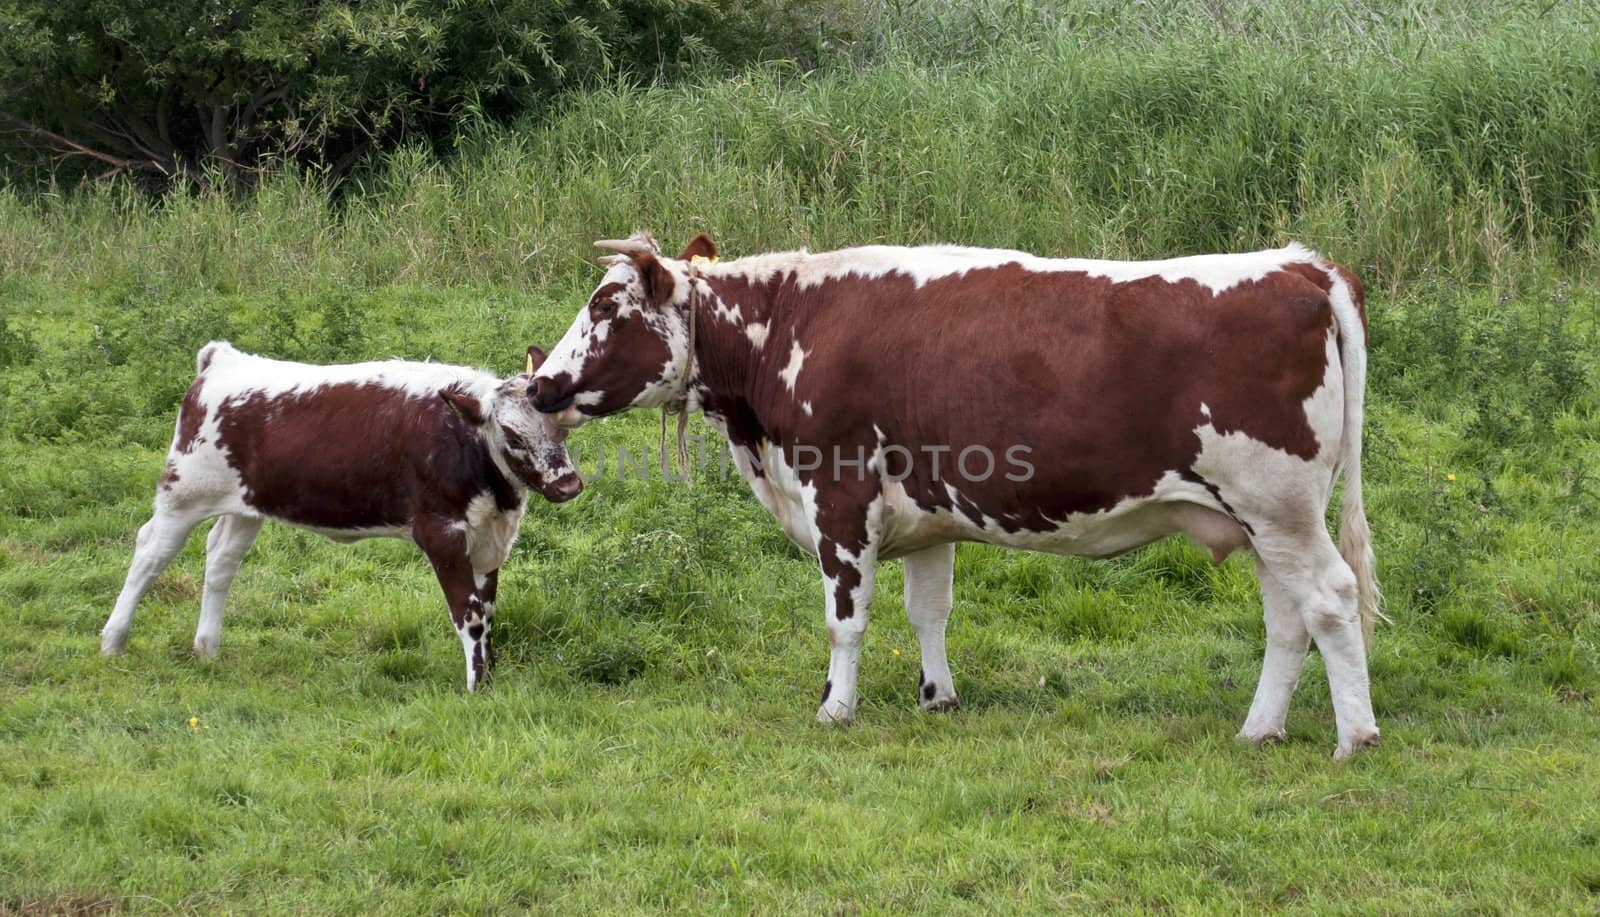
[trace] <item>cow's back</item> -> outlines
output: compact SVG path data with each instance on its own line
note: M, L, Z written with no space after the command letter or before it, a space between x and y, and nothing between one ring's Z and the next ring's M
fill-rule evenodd
M792 391L769 382L767 414L779 416L779 433L800 442L904 445L913 455L903 487L923 509L947 509L1004 529L1049 530L1071 515L1106 511L1131 498L1150 494L1167 474L1189 472L1201 450L1201 429L1239 435L1305 461L1320 455L1330 431L1315 429L1306 402L1328 384L1338 328L1326 288L1311 275L1329 270L1302 248L1279 251L1146 263L1068 261L997 252L991 265L967 255L939 273L940 250L886 249L889 267L810 278L789 291L794 318L792 341L777 333L766 346L801 353ZM978 447L995 457L995 471L979 482L951 472L961 451ZM1008 480L1006 455L1024 446L1030 470L1023 480ZM949 447L940 475L920 447ZM903 271L891 267L896 250L912 261Z
M394 361L319 367L250 356L223 344L211 344L196 358L200 373L183 402L167 477L181 483L188 472L190 495L198 487L234 490L244 509L325 532L397 533L409 525L419 503L466 504L473 494L421 493L426 489L480 487L490 476L499 477L478 434L437 395L444 386L480 391L494 383L488 374L462 367ZM163 485L176 499L185 496L185 488Z

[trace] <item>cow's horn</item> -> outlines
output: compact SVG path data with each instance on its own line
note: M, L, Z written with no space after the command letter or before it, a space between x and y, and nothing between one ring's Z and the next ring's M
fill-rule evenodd
M594 242L595 247L620 252L626 254L653 252L653 247L643 240L637 239L607 239Z

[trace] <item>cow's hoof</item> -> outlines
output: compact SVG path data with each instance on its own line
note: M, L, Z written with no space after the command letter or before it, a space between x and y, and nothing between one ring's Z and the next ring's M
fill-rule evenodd
M943 688L935 681L921 681L919 685L917 700L920 708L924 710L935 711L950 711L959 708L959 702L953 688Z
M1376 727L1359 733L1347 742L1341 742L1335 750L1333 756L1335 760L1345 760L1366 748L1380 746L1381 736Z
M104 656L121 656L125 654L127 639L126 634L118 637L103 635L100 646L100 653Z
M831 726L847 726L853 723L854 717L854 710L842 704L829 700L820 705L816 718L819 724Z
M207 641L197 640L194 644L192 650L194 657L203 662L213 662L217 657L220 646L220 641Z
M1248 726L1235 735L1238 741L1247 742L1256 747L1280 744L1287 740L1283 730L1278 727L1252 728Z

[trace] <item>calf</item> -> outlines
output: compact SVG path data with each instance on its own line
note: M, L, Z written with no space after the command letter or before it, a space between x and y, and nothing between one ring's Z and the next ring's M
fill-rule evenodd
M490 633L499 569L511 550L531 487L553 503L572 499L583 487L564 447L565 433L534 410L528 397L531 374L546 357L542 350L529 346L526 372L502 381L481 370L439 364L392 361L320 367L242 354L226 342L212 342L197 354L197 375L183 401L151 519L139 530L131 569L102 635L102 653L122 654L136 606L201 521L220 516L207 539L206 571L194 652L211 659L219 646L224 605L235 574L266 519L277 519L346 543L369 537L396 537L415 541L433 565L465 652L468 691L489 676L493 662Z
M829 724L855 717L857 673L877 565L884 559L905 558L905 606L922 647L921 706L940 709L957 703L943 643L951 602L955 542L970 541L1090 557L1110 556L1182 532L1222 557L1239 548L1253 548L1265 608L1266 650L1261 683L1240 735L1255 742L1281 738L1289 701L1312 639L1325 659L1342 758L1377 741L1364 648L1380 597L1359 481L1367 337L1361 287L1354 274L1302 247L1144 262L1041 258L1023 252L939 246L774 253L715 263L715 246L703 236L673 259L644 235L600 244L613 250L605 277L535 378L535 403L565 426L636 407L700 408L731 440L734 458L758 498L820 566L831 658L818 717ZM1340 473L1344 478L1341 545L1331 539L1324 515Z

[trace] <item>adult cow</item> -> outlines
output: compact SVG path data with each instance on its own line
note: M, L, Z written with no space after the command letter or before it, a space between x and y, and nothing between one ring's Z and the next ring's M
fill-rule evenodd
M602 281L535 378L535 404L565 427L630 408L677 405L700 410L729 437L738 467L792 540L821 561L831 658L818 719L848 723L855 714L857 670L878 561L905 557L905 607L923 650L919 703L933 709L957 703L943 644L952 598L954 543L962 540L1106 558L1181 531L1222 558L1246 545L1255 551L1268 641L1262 678L1240 736L1255 742L1279 739L1310 639L1317 642L1331 684L1340 759L1380 739L1370 702L1365 650L1379 598L1359 482L1365 358L1363 290L1352 273L1302 247L1144 262L1040 258L1023 252L942 246L857 248L825 253L786 252L715 263L715 245L702 234L674 260L643 233L598 245L615 250ZM1341 549L1334 547L1324 512L1341 469L1345 478Z

